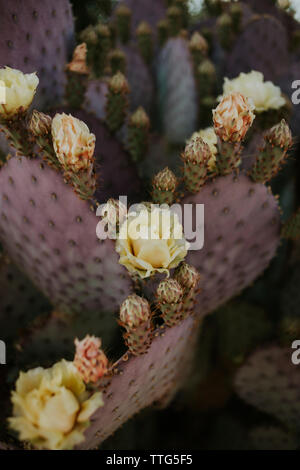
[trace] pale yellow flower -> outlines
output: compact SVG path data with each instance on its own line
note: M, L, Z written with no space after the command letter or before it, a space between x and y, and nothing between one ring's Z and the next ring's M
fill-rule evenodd
M218 152L217 143L217 136L215 132L213 127L209 127L196 132L194 132L190 139L189 139L187 143L191 142L195 137L199 137L209 146L211 153L211 157L208 162L208 166L210 171L214 171L216 164L216 156Z
M214 130L223 142L239 142L243 140L249 128L252 124L255 117L254 112L253 114L254 106L250 98L246 98L241 93L233 92L224 97L218 106L213 111Z
M5 86L4 99L5 103L0 102L0 118L2 117L5 119L10 118L20 112L27 110L31 104L33 100L39 81L36 73L25 74L18 70L8 67L0 68L0 81Z
M249 73L242 73L236 78L231 80L225 77L223 88L223 96L225 96L232 92L238 92L242 94L246 97L252 99L255 107L255 112L260 113L272 109L278 109L286 104L286 101L282 95L279 87L274 85L271 81L264 81L264 77L262 73L257 71L252 71ZM219 96L219 100L223 99Z
M164 272L168 274L170 269L177 266L186 256L189 244L185 239L183 233L183 229L177 215L168 209L153 207L151 211L145 207L134 213L129 213L126 221L122 224L116 244L116 249L120 256L119 262L127 268L132 273L137 273L143 278L149 277L156 272Z
M99 391L89 398L85 385L79 373L73 363L63 360L48 369L38 367L25 373L21 372L16 384L16 390L12 392L13 416L9 420L10 427L19 433L20 440L29 441L38 449L60 450L71 449L76 445L84 441L84 430L89 426L89 419L96 410L103 405L102 395Z
M277 0L277 6L282 9L287 10L291 7L291 3L290 0Z
M52 130L51 128L54 150L59 161L66 171L70 170L76 173L83 170L91 170L93 163L93 157L95 146L95 135L90 132L88 126L82 121L70 115L62 114L56 114L52 121Z

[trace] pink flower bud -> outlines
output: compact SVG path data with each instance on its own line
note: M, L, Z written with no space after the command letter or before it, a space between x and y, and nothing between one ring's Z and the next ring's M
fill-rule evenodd
M244 97L241 93L235 92L224 97L213 113L214 127L216 133L222 141L235 143L243 140L255 117L253 111L255 108L251 99Z
M74 364L80 374L82 378L85 383L96 383L102 376L106 374L108 366L108 360L105 354L101 349L101 340L95 336L91 336L87 335L84 339L80 341L75 338L76 354L75 352Z

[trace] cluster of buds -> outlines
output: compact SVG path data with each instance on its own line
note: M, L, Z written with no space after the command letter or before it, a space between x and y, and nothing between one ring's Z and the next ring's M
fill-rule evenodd
M152 194L152 198L154 203L161 204L167 204L171 205L174 201L174 196L178 183L177 179L174 173L167 167L166 167L155 176L152 183L152 187L153 189Z
M140 355L146 353L151 344L153 327L152 329L151 318L152 316L150 306L147 300L135 294L132 294L125 299L120 308L120 325L126 329L126 333L124 335L125 342L130 352L135 355Z
M197 295L199 291L197 288L200 278L199 272L192 266L183 261L175 270L173 279L166 279L160 282L156 292L156 297L159 308L161 312L161 316L167 326L171 327L176 325L183 320L189 315L193 313Z
M280 123L272 127L264 136L265 142L264 146L259 153L250 173L252 178L254 181L264 183L268 181L277 174L288 155L288 151L292 146L293 143L291 131L288 125L283 118Z
M83 380L86 384L91 383L96 383L107 373L108 369L108 360L105 354L101 349L101 340L94 336L87 335L84 339L80 341L76 338L75 341L76 351L73 363L77 369L81 376Z

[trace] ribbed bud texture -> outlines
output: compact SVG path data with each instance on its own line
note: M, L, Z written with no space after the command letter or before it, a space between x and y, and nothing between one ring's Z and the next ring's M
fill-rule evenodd
M196 194L205 183L208 175L209 168L208 163L212 155L209 145L204 142L202 138L195 136L197 137L192 138L185 148L182 156L184 163L184 182L186 187L189 191Z
M155 176L153 180L152 185L153 189L152 198L155 203L162 204L172 204L174 200L174 193L178 184L177 179L174 173L167 167L166 167Z
M270 129L265 135L265 142L264 146L259 153L250 173L251 176L254 181L264 183L268 181L277 174L283 164L288 156L288 151L293 145L291 130L285 120L283 119L280 123Z
M182 304L183 290L179 283L174 279L168 279L161 281L156 292L158 304L160 309L162 313L162 317L166 325L170 326L174 326L180 322L183 318Z
M126 329L126 333L123 336L126 344L130 352L135 355L138 355L146 353L151 343L152 339L151 310L147 300L135 294L131 294L122 304L120 310L120 324Z

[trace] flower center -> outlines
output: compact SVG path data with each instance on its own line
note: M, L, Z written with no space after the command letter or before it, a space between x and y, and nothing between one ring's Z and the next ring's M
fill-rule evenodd
M75 423L77 413L79 410L79 404L76 398L71 391L65 388L61 388L59 391L47 400L39 418L39 426L45 430L61 432L65 434L71 431Z

